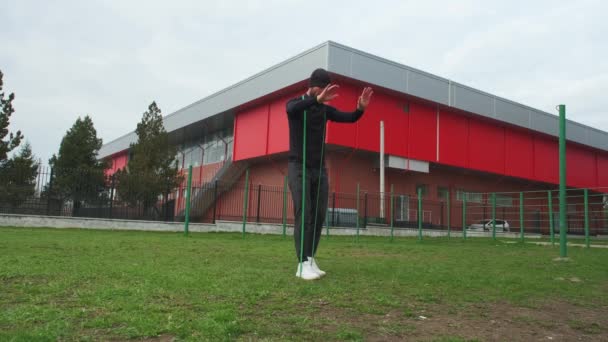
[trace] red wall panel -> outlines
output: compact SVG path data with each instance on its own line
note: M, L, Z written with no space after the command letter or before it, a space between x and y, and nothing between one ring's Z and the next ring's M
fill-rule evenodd
M428 161L436 161L437 147L437 111L435 107L424 104L420 104L411 102L409 106L410 110L409 115L409 134L408 155L414 159Z
M605 187L604 192L608 192L608 153L597 153L597 180L598 178L597 185L599 187Z
M265 104L239 113L235 117L235 127L234 152L233 157L235 161L265 155L267 148L268 124L268 119L269 105Z
M123 154L116 156L116 159L114 159L113 167L114 171L117 171L126 167L128 160L128 155L127 153L123 153Z
M120 153L112 156L110 160L110 167L104 171L107 176L111 176L119 170L125 168L128 162L128 152L124 151Z
M404 112L405 99L377 90L367 111L357 124L329 123L326 142L375 152L379 152L379 123L382 119L385 124L385 147L388 154L495 173L521 178L557 184L559 180L558 140L522 129L508 127L497 122L480 121L476 118L449 111L441 111L438 124L436 107L428 104L409 102L409 113ZM303 93L299 91L270 101L265 104L237 113L235 120L234 160L239 160L288 151L289 145L289 134L285 105L288 100ZM584 147L569 144L567 153L569 166L568 175L568 185L578 187L608 186L608 154L596 153ZM343 111L354 110L361 88L355 85L343 84L338 92L340 96L329 104ZM126 164L128 157L124 156L114 157L112 172ZM437 160L437 140L439 140L439 160ZM437 126L439 126L439 139L437 139Z
M284 152L289 150L289 133L288 120L286 110L286 105L289 100L298 96L302 92L296 93L274 100L270 103L269 118L269 126L267 152L269 154Z
M333 144L352 147L356 147L357 137L357 125L348 123L342 123L328 122L326 142ZM328 104L342 111L355 111L358 95L357 90L354 86L346 85L341 85L338 94L340 95Z
M505 128L505 174L511 176L529 179L534 179L534 142L531 133L516 129L510 128Z
M441 111L439 119L439 162L450 165L462 167L466 167L468 160L468 119L461 115L445 111Z
M357 148L375 152L380 152L380 121L384 121L385 141L385 152L389 154L405 157L407 152L408 130L408 117L404 110L405 101L394 97L379 93L376 93L364 115L357 123L358 127Z
M559 166L558 143L556 139L547 138L539 136L534 136L534 179L545 182L551 182L557 184L559 181Z
M566 150L567 168L567 183L569 186L580 187L593 187L597 186L597 174L596 176L597 169L595 163L595 156L593 152L587 149L574 145L568 145Z
M469 120L469 141L468 145L469 155L469 167L473 169L491 172L495 173L504 174L505 166L505 152L504 154L505 144L504 127L477 120Z

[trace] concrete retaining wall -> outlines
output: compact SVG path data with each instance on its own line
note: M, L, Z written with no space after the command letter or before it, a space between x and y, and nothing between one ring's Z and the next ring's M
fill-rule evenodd
M161 231L174 232L183 231L185 223L177 222L139 221L131 220L105 219L97 218L80 218L53 216L32 216L20 215L0 214L0 226L28 227L61 228L76 228L89 229L112 230L156 231ZM211 231L216 226L209 224L190 224L189 230L195 232Z
M94 218L79 218L67 217L0 214L0 226L59 228L76 228L89 229L112 230L154 231L177 232L184 231L184 222L166 222L125 220ZM216 224L210 224L190 223L189 232L242 232L242 222L226 221L217 221ZM246 233L267 234L283 234L283 228L281 224L252 223L248 222L246 226ZM390 228L369 227L358 231L361 236L390 236ZM394 228L394 237L418 237L418 230L407 228ZM355 228L330 228L330 235L337 236L353 236L357 233ZM428 230L422 229L422 235L426 237L438 237L447 236L447 230ZM491 232L467 232L467 237L491 237ZM519 233L497 233L497 237L510 238L519 238ZM293 226L289 225L286 228L286 235L293 236ZM452 231L452 237L462 237L462 231ZM540 238L540 234L526 234L526 238ZM325 227L322 234L327 232Z

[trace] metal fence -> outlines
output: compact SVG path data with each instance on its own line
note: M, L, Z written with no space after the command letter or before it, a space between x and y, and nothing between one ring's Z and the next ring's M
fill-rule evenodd
M554 190L521 192L477 193L445 192L440 200L430 199L419 193L383 193L363 192L341 193L333 192L329 194L328 207L323 224L330 227L375 228L398 229L407 228L458 231L465 237L467 232L487 232L493 235L504 233L535 234L551 235L559 232L559 211L558 192ZM5 184L0 184L0 213L138 220L169 221L177 222L185 220L187 185L185 181L176 188L167 189L152 202L125 200L119 196L129 184L120 184L115 177L77 171L57 170L41 167L33 180L20 185L6 180L19 177L0 177ZM285 180L282 187L240 182L233 184L213 181L197 183L191 186L189 222L212 223L218 220L241 221L282 224L294 224L293 202ZM566 226L569 234L591 236L608 235L608 188L589 189L567 189L567 219ZM10 188L13 193L19 194L19 185L26 196L18 201L11 201L1 194ZM70 175L71 184L60 183L59 174ZM97 182L91 182L97 177L102 179Z

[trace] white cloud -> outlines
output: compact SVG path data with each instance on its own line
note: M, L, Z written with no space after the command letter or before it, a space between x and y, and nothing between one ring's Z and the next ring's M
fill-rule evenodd
M1 30L0 68L5 74L5 90L16 93L16 109L11 128L23 130L37 155L45 160L58 149L60 139L78 116L90 114L101 137L107 142L133 130L149 103L155 99L165 115L327 40L332 40L550 112L557 103L567 103L570 118L608 131L603 92L608 86L608 48L604 42L608 27L602 16L608 6L599 1L556 2L552 1L397 1L379 0L360 6L348 1L297 1L261 0L244 2L224 1L62 1L44 2L24 0L5 6L0 14Z

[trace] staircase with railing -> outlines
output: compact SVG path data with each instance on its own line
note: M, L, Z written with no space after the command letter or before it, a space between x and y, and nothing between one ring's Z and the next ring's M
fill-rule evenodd
M195 222L203 220L207 212L214 204L216 200L220 198L222 194L231 189L240 178L248 167L248 163L244 161L234 162L230 157L216 173L210 181L198 187L192 189L190 213L190 220ZM181 209L177 216L177 220L183 220L185 216L185 209Z

